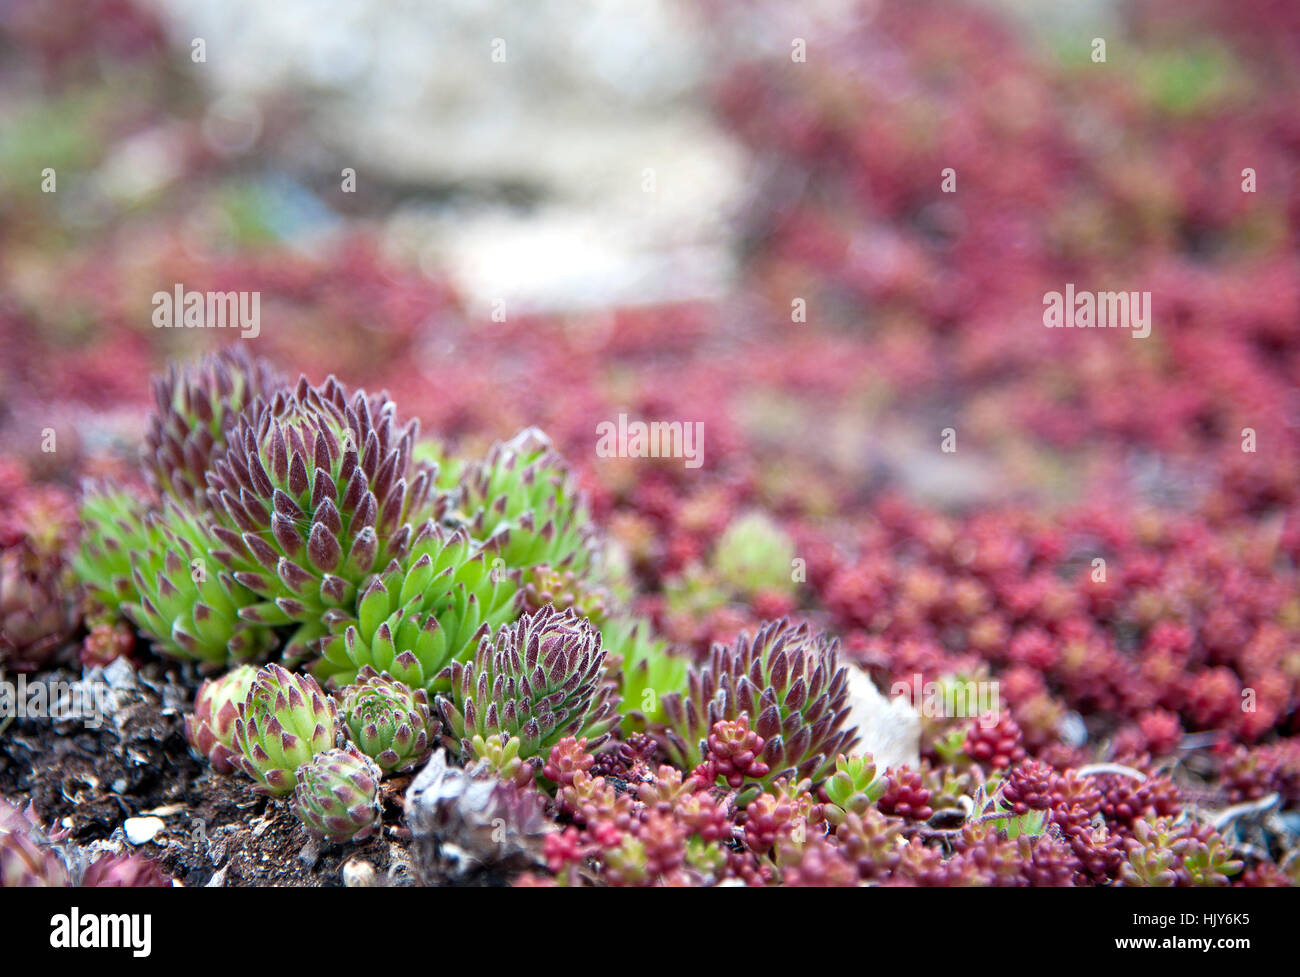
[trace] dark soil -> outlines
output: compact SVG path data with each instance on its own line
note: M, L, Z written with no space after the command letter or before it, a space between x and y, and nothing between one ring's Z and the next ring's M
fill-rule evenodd
M85 850L135 851L157 860L163 870L185 886L328 886L349 885L410 885L411 870L399 823L402 781L385 783L385 826L379 835L359 845L317 847L285 803L255 794L246 779L218 776L191 755L184 734L183 708L192 699L194 683L173 668L152 662L113 692L116 706L97 729L78 721L17 718L0 735L0 798L21 805L31 804L38 819L51 835ZM153 839L135 847L126 840L123 824L129 817L159 817L164 826ZM73 681L78 677L67 671L40 677Z

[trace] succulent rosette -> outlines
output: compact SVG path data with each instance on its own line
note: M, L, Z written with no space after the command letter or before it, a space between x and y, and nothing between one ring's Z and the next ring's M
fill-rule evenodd
M276 638L270 629L242 619L239 610L254 603L257 597L212 560L208 530L198 517L168 498L161 512L145 517L146 544L130 558L136 599L121 608L152 639L156 650L168 656L213 666L255 659L272 646Z
M69 885L68 872L62 860L48 845L42 831L26 812L0 799L0 888L29 887L60 887Z
M83 887L172 887L172 882L155 860L136 854L108 854L100 857L90 864L83 873L79 884Z
M484 551L462 531L448 532L427 522L419 529L403 562L392 561L383 573L371 579L357 603L355 615L336 610L324 615L330 631L321 642L321 658L312 666L315 675L336 685L350 683L365 666L384 672L414 688L430 690L448 687L443 671L450 662L468 660L484 636L516 615L517 576L496 564L496 557Z
M613 600L607 590L589 582L588 575L572 570L555 570L544 563L524 570L521 592L522 603L526 611L533 612L549 604L560 610L572 609L600 626L605 620Z
M622 727L625 733L644 731L647 722L654 723L663 720L663 697L671 692L685 693L690 662L686 657L673 654L664 640L652 638L649 622L640 619L610 618L601 627L603 643L607 653L605 670L608 679L617 685L623 705Z
M536 428L527 428L509 441L496 443L483 461L467 469L461 480L461 510L467 518L472 537L487 542L512 569L546 565L553 571L582 571L591 565L593 551L588 511L576 480L561 456L554 451L548 437Z
M277 664L269 664L256 673L234 723L234 740L240 768L256 781L259 792L282 797L294 792L296 770L317 755L336 746L341 727L335 701L325 693L311 676L292 673Z
M414 534L409 519L423 520L435 513L429 504L435 472L411 462L416 422L398 430L392 401L358 392L350 400L333 376L318 389L303 377L295 389L253 403L230 431L228 448L216 456L208 476L208 498L218 523L212 530L220 545L214 554L238 580L264 599L242 611L247 620L275 627L297 621L309 626L291 648L296 652L317 636L326 611L352 606L360 586L375 570L404 555Z
M207 759L218 773L229 775L239 769L238 754L235 742L235 723L240 705L244 703L257 671L252 665L241 665L216 678L206 680L201 684L195 699L194 712L186 718L186 735L188 741L197 754Z
M241 351L233 350L209 355L195 363L169 369L167 374L154 380L155 409L150 418L144 449L145 472L160 496L174 498L194 508L206 505L206 474L215 455L225 448L227 435L239 414L258 398L269 398L286 383L264 360L251 358Z
M102 484L89 484L85 489L79 515L82 527L81 544L72 559L73 569L89 597L111 611L117 611L122 604L135 601L138 596L132 576L131 556L144 550L150 538L145 525L146 508L139 496L124 489Z
M367 665L358 675L356 682L342 690L339 696L340 713L353 743L386 773L405 771L426 758L432 746L431 738L437 731L425 690L412 688L386 674L378 674Z
M748 714L754 731L765 742L759 758L771 769L765 784L792 773L798 777L820 780L833 768L837 754L849 752L857 737L855 728L843 728L849 714L847 668L837 665L838 640L821 633L815 633L805 624L796 627L784 619L763 625L752 638L743 632L732 645L715 644L705 665L690 668L687 694L670 693L662 699L667 728L660 732L661 743L674 764L690 770L706 758L702 746L715 723Z
M332 843L364 840L374 832L381 822L382 809L378 794L381 771L376 762L349 743L343 747L322 752L297 768L292 805L295 814L311 834L321 840Z
M789 593L794 591L791 568L795 553L794 542L771 518L755 511L742 516L731 523L718 541L712 563L715 573L729 592L750 597L764 592Z
M76 627L78 620L75 584L58 554L41 554L24 538L12 546L0 548L0 667L18 671L34 671L50 663Z
M525 760L538 757L566 736L587 737L590 750L601 744L617 721L617 697L601 673L605 655L599 631L587 620L570 611L560 612L549 606L499 630L494 639L483 639L471 663L453 662L448 668L451 692L437 696L448 744L467 757L474 756L472 737L519 737L518 755Z

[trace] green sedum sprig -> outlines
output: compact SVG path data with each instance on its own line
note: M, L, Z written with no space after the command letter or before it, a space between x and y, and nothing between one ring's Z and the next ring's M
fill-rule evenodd
M838 754L835 763L835 771L824 781L823 790L829 801L823 808L827 821L837 826L843 823L847 814L851 813L861 816L885 793L887 786L885 780L877 775L877 769L870 754Z

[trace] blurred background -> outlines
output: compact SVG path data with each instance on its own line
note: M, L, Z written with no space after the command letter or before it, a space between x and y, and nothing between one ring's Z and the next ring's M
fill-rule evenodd
M798 4L744 0L537 0L530 2L363 0L0 0L0 434L8 481L74 488L81 477L127 473L144 427L151 372L217 344L239 343L293 371L386 389L431 432L471 455L528 424L543 427L581 470L598 515L633 567L645 608L674 639L702 646L764 613L798 609L856 634L855 652L870 658L869 640L909 635L940 656L1002 647L1038 608L1121 645L1162 617L1199 626L1211 613L1178 588L1221 571L1226 551L1268 595L1254 612L1234 597L1245 635L1215 638L1237 649L1263 626L1290 662L1267 724L1289 714L1300 672L1300 607L1285 593L1300 542L1296 513L1300 419L1296 221L1300 214L1300 7L1283 0L1145 0L1040 4L1021 0L820 0ZM1135 625L1116 640L1105 608L1051 601L1096 552L1138 547L1117 590L1133 602L1189 539L1209 541L1198 565L1130 613ZM1152 336L1042 328L1043 293L1065 286L1152 292ZM192 290L259 290L260 337L151 326L151 295L179 283ZM595 427L618 416L705 423L704 465L597 458ZM714 541L752 512L764 513L754 546L808 560L807 584L719 584ZM1119 708L1089 684L1093 678L1069 703ZM965 590L932 568L976 579ZM959 450L939 450L949 428Z
M3 11L0 165L4 317L14 341L5 383L7 417L29 398L140 400L146 367L225 337L151 331L149 295L168 287L261 289L268 323L259 350L315 373L346 368L358 382L442 383L447 362L486 353L489 381L509 387L517 331L559 330L589 353L646 334L632 383L664 363L707 363L709 351L730 348L708 382L785 414L783 402L719 380L725 372L760 380L744 344L798 348L817 392L853 410L817 414L827 436L805 445L949 497L996 491L999 469L1062 493L1078 486L1079 448L1115 435L1151 478L1178 459L1130 452L1183 447L1246 422L1277 425L1275 447L1293 437L1300 410L1290 382L1242 383L1255 363L1287 373L1272 351L1286 342L1295 308L1291 229L1295 208L1295 13L1284 3L1087 2L1060 4L823 0L805 5L717 0L539 2L525 8L482 2L139 0L5 0ZM1052 334L1038 327L1043 292L1078 278L1080 287L1153 290L1158 322L1151 342ZM933 429L960 422L969 451L960 486L933 466ZM1259 173L1256 193L1240 190L1245 166ZM1172 492L1194 474L1179 470L1159 487ZM1068 449L1068 458L1037 455L1038 442ZM1109 43L1106 63L1091 60L1096 37ZM795 299L806 305L806 323L790 322ZM946 168L955 173L955 194L939 189ZM42 192L46 168L56 173L57 192Z

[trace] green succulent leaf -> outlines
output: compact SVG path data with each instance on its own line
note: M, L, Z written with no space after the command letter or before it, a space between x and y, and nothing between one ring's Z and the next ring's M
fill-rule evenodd
M372 578L357 602L354 614L338 611L326 615L329 632L322 640L320 657L312 669L317 678L344 685L354 680L359 670L367 666L388 674L414 688L430 691L449 688L442 674L450 662L468 660L484 636L515 617L517 604L517 576L492 566L487 553L461 530L449 532L427 522L419 531L401 562L393 560L382 574Z
M268 628L249 622L240 616L241 609L255 602L255 596L215 563L211 555L209 529L200 518L168 498L161 513L147 515L144 521L145 541L130 557L135 600L122 605L122 610L152 641L157 652L172 657L216 666L256 659L275 645L275 635Z
M684 657L671 653L666 642L652 637L649 622L637 619L618 618L608 620L600 627L606 652L606 669L614 683L619 686L626 711L620 726L625 733L645 731L647 724L661 723L664 719L663 700L666 695L686 693L690 661Z
M72 559L73 570L90 597L110 611L118 612L123 604L137 601L139 597L132 575L131 555L144 550L151 536L145 524L146 507L137 494L105 485L87 486L79 512L82 529L82 543Z
M591 566L593 551L590 517L575 478L543 432L530 427L509 441L496 444L482 462L466 469L461 481L461 508L472 536L488 545L511 569L519 569L545 564L554 570L584 571Z

